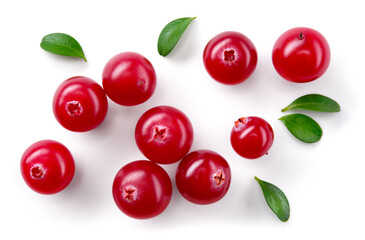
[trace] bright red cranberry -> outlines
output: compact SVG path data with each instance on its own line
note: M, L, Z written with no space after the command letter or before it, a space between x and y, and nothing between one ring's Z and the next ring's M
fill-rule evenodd
M278 73L286 80L299 83L303 83L312 81L318 78L324 74L328 67L330 62L330 49L328 43L322 34L312 28L299 27L298 28L294 28L287 31L280 36L273 47L272 56L273 65Z
M267 154L269 150L273 143L274 135L272 128L268 122L261 118L257 117L245 117L237 120L231 132L230 138L233 149L241 156L248 159L255 159Z
M65 128L71 131L80 132L84 132L89 131L97 127L102 123L106 116L108 108L107 98L103 89L97 82L87 77L77 76L78 77L73 77L66 80L58 87L54 95L53 102L53 112L58 122Z
M59 192L68 186L73 178L75 170L75 164L72 156L69 150L59 142L51 140L43 140L33 144L29 147L26 150L22 156L21 161L21 172L24 180L31 189L42 194L54 194Z
M185 114L176 108L168 106L158 106L146 111L140 118L137 123L135 131L135 138L138 147L145 156L151 161L162 164L169 164L177 162L185 156L190 150L193 140L193 128L191 122Z
M257 53L254 45L249 38L239 32L228 31L219 34L209 41L204 50L203 57L204 64L206 69L212 78L221 83L231 85L239 84L247 79L255 70L257 63Z
M231 179L231 173L229 165L225 159L215 152L208 150L199 150L189 153L179 164L176 174L176 178L175 178L177 187L182 196L189 201L196 204L210 204L216 202L225 196L229 188Z
M113 194L114 200L119 209L125 214L130 217L138 219L146 219L154 217L162 213L167 207L171 199L172 193L172 184L168 175L164 169L158 165L150 161L144 160L140 160L129 163L120 169L115 177L113 184Z
M103 86L108 97L113 101L121 105L128 106L138 105L148 100L154 93L156 86L156 73L151 63L143 56L137 53L131 52L124 52L113 57L106 65L103 72Z

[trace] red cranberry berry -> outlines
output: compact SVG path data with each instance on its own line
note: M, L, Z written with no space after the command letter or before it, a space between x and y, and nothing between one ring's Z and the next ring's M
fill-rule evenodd
M330 60L330 49L328 43L322 34L315 30L310 28L298 27L289 30L282 34L275 43L272 53L272 58L273 64L277 72L286 80L299 83L303 83L312 81L322 76L329 66Z
M274 135L273 131L269 123L263 119L258 117L244 117L246 118L241 118L236 121L231 133L230 140L231 138L231 144L234 150L241 156L245 158L252 159L258 158L262 156L268 152L273 143Z
M135 139L138 147L145 156L151 161L162 164L169 164L174 163L182 159L190 150L193 140L193 128L189 119L184 113L174 107L166 106L158 106L146 111L140 118L137 123L135 130Z
M72 156L69 150L59 142L51 140L43 140L35 143L28 147L22 156L20 166L23 179L30 188L35 191L42 194L54 194L59 192L68 186L73 178L75 170L75 164Z
M146 219L155 217L163 212L167 207L171 199L172 193L172 184L168 175L164 169L155 163L145 160L140 160L129 163L120 169L115 177L113 184L113 194L114 200L119 209L125 214L130 217L138 219Z
M53 111L56 119L63 127L71 131L80 132L84 132L89 131L97 127L102 123L106 116L108 108L107 98L103 89L96 81L86 77L79 76L66 79L57 89L54 95L53 102Z
M257 63L257 53L254 45L248 37L238 32L228 31L219 34L209 41L204 50L203 57L205 68L212 78L221 83L231 85L239 84L247 79L255 70Z
M231 173L229 165L225 159L215 152L208 150L199 150L189 153L179 164L176 174L176 178L175 178L177 187L182 196L189 201L196 204L210 204L216 202L225 196L229 188L231 179Z
M137 53L131 52L123 52L110 59L103 71L103 86L108 97L113 101L121 105L128 106L132 106L140 104L148 100L154 93L156 86L156 73L151 63L143 56Z

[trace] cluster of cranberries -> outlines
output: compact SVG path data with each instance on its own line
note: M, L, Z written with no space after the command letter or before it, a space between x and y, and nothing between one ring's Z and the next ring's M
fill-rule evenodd
M157 164L170 164L180 161L175 178L177 187L182 196L190 202L198 204L211 204L224 197L230 186L231 174L228 162L218 153L208 150L189 151L193 142L193 127L187 116L179 110L170 106L157 106L145 112L138 121L135 128L135 140L138 147L148 160L134 161L122 167L115 176L112 189L114 200L119 209L132 218L143 219L155 217L165 210L171 200L172 184L168 174ZM124 106L134 106L147 101L152 95L156 87L156 73L151 63L142 55L131 52L125 52L115 56L106 64L102 76L102 87L92 79L85 77L73 77L63 82L56 90L53 101L53 111L56 119L66 129L77 132L89 131L97 127L103 122L108 110L107 96L113 101ZM308 28L294 28L284 33L275 43L272 55L274 67L283 78L295 82L307 82L316 79L326 71L330 58L328 43L319 32ZM58 141L44 140L33 144L24 153L21 160L21 170L24 180L34 191L44 194L54 194L64 189L72 180L75 170L74 160L69 150ZM255 70L257 62L257 53L254 45L246 36L237 32L224 32L214 37L206 46L203 55L204 66L212 78L221 83L232 85L245 81ZM274 134L270 124L260 117L243 117L235 121L230 138L233 149L241 156L248 159L256 159L267 153L273 144Z

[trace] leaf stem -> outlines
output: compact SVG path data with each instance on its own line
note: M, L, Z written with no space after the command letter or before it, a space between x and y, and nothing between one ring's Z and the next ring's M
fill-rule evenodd
M281 112L285 112L291 109L290 108L289 106L286 107L281 110Z

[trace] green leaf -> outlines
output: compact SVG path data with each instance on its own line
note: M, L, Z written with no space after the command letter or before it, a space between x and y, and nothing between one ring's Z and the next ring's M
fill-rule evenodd
M322 130L319 124L314 120L308 116L301 114L292 114L281 117L279 120L281 120L292 134L294 136L300 140L307 143L312 143L316 142L320 140L322 136Z
M286 107L280 111L284 112L293 109L298 109L315 111L324 112L340 112L340 106L337 102L330 98L319 94L309 94L298 98Z
M259 178L255 176L255 178L259 184L263 192L265 199L267 203L271 209L278 217L281 221L285 222L289 219L290 213L290 208L289 203L285 195L279 188L272 184L259 179Z
M78 42L72 37L66 34L62 33L54 33L44 36L40 45L42 49L49 52L60 55L68 56L77 57L84 59L85 62L87 62L83 50Z
M190 18L192 17L188 17L186 18L180 18L172 21L165 26L161 32L159 36L158 43L158 50L159 54L163 56L167 56L172 50L175 46L190 23L190 22L196 18L196 17Z

